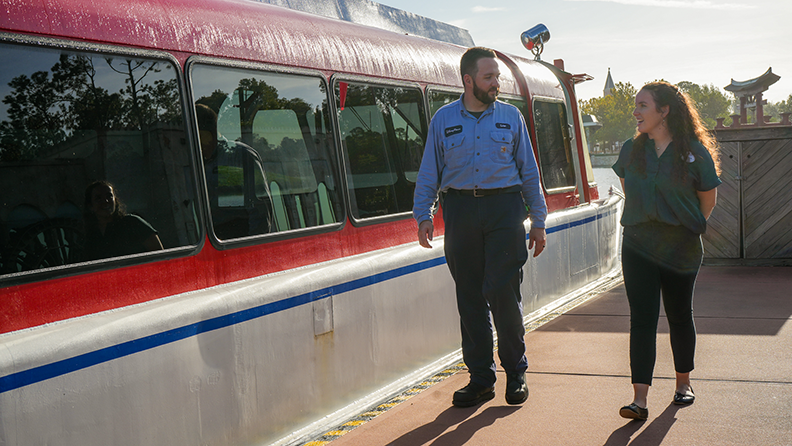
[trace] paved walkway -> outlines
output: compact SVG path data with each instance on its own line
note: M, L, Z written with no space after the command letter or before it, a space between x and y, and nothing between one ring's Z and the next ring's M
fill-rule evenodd
M692 406L682 407L671 404L674 388L674 373L665 318L661 316L655 380L649 396L649 421L628 421L618 416L618 409L632 400L628 360L629 311L622 285L574 309L526 335L530 367L528 377L530 399L519 407L504 403L505 375L499 369L496 398L478 407L463 409L451 407L452 392L468 383L466 370L451 376L330 442L329 446L573 445L721 445L792 445L792 267L704 267L699 277L694 304L698 334L696 370L692 374L697 400Z

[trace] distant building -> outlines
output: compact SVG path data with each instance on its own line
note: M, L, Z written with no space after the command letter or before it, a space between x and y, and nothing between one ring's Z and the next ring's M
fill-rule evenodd
M747 124L747 109L754 109L755 122L757 126L765 123L765 117L763 111L763 107L768 102L762 98L763 92L767 90L770 86L778 81L780 77L772 72L771 66L767 71L758 77L745 81L736 81L732 78L730 84L723 88L728 91L732 92L740 102L740 124L744 125ZM771 116L767 116L768 121Z
M597 120L596 116L588 114L584 114L582 117L583 126L585 134L588 147L590 153L594 153L599 151L599 147L592 144L592 135L595 131L600 129L603 126Z
M612 90L615 89L615 85L612 78L610 70L610 68L608 68L608 73L607 77L603 91L603 97L608 96L610 95Z

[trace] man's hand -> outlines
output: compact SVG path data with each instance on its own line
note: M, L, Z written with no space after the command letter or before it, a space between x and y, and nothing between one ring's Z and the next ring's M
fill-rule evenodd
M428 248L432 248L429 242L433 239L433 224L431 220L424 220L419 224L418 233L418 238L419 244L423 247Z
M544 228L532 227L529 233L529 243L528 250L534 248L534 252L533 257L537 257L538 255L542 253L546 245L546 233Z

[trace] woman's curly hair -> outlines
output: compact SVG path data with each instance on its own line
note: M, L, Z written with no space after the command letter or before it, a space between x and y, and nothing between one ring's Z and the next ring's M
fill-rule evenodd
M690 146L691 140L698 140L709 152L719 176L721 172L720 165L720 154L717 142L704 125L696 108L689 96L674 85L663 81L659 81L643 85L642 90L648 91L652 96L659 113L665 105L669 107L668 113L664 119L672 137L674 154L673 171L680 178L685 178L687 174L686 161L691 153ZM637 132L633 139L633 149L630 160L630 164L635 166L639 172L646 172L646 161L644 147L649 134Z

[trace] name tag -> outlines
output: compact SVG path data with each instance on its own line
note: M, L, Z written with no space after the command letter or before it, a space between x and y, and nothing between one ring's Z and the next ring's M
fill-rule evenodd
M445 136L446 137L448 137L457 134L462 133L463 129L464 128L460 125L456 125L458 126L449 127L444 130Z
M511 128L510 124L506 123L496 123L495 126L499 129L509 129Z

